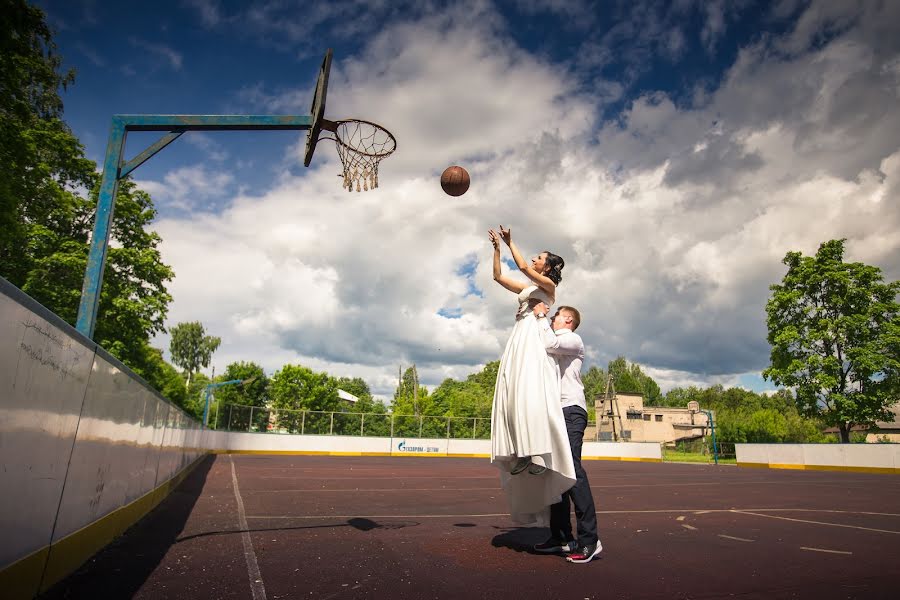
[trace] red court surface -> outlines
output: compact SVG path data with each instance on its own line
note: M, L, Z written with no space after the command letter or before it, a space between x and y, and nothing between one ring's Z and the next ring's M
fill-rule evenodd
M585 461L597 505L603 553L591 564L570 564L561 557L531 554L530 546L545 539L547 530L514 527L508 518L496 471L485 459L224 455L205 459L167 500L125 535L48 593L46 598L237 598L392 599L471 598L512 599L763 598L867 599L900 597L900 479L892 475L754 469L723 466Z

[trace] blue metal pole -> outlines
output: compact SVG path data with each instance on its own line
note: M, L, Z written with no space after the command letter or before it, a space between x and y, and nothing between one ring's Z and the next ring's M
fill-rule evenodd
M205 391L205 406L202 421L203 427L207 429L208 423L208 416L210 404L210 400L212 385L207 385Z
M207 427L208 416L210 404L211 390L220 387L227 385L244 383L246 381L237 379L223 382L213 383L207 384L205 391L205 405L202 422L204 427ZM253 378L246 380L248 383Z
M121 162L125 144L126 132L123 121L117 117L113 117L107 146L94 226L85 274L76 325L76 330L92 340L100 297L103 276L118 184L118 172Z

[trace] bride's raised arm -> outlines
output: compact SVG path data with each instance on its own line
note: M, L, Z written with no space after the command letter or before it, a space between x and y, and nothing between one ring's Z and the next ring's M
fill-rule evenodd
M491 228L489 235L494 249L493 254L493 279L503 287L517 294L523 290L526 286L524 283L513 279L507 276L502 275L501 271L500 250L499 244L501 236Z
M511 229L504 229L500 225L500 237L509 247L513 258L518 268L535 284L551 296L551 298L555 298L556 284L547 276L538 272L524 259L511 237Z

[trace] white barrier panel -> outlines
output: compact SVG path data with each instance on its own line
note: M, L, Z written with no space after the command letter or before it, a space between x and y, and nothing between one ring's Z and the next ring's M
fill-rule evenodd
M348 455L391 455L391 438L372 438L345 436L326 436L225 432L221 432L221 436L213 436L208 439L217 446L209 449L219 452L248 453L282 453Z
M491 454L491 444L490 440L454 439L449 439L447 455L449 456L472 457L484 457L489 458Z
M46 548L50 542L66 475L66 470L78 423L79 414L94 355L94 345L72 338L66 330L67 325L4 281L0 298L0 463L0 529L3 539L0 549L0 570L30 554Z
M582 452L582 459L597 459L654 462L662 462L661 444L654 442L584 442Z
M900 445L894 444L736 444L736 459L739 466L797 469L833 470L881 473L900 473Z
M202 454L200 425L173 406L117 360L0 277L0 491L0 529L4 537L0 549L0 589L4 598L30 598L59 580L151 509L170 488L173 478ZM164 439L166 460L160 460Z
M206 432L202 438L204 447L214 452L245 453L278 453L356 455L427 456L490 457L492 443L488 440L396 437L392 438L371 438L348 436L329 436L227 432ZM620 442L586 442L581 456L586 460L597 459L654 462L662 462L661 445L656 443Z

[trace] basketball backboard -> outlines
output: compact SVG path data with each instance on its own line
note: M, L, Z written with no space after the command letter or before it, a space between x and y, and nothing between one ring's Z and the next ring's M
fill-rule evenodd
M332 56L333 52L329 48L324 58L318 76L311 108L311 113L312 123L308 133L305 151L304 164L307 168L310 165L321 131L323 124L329 75L332 61Z

